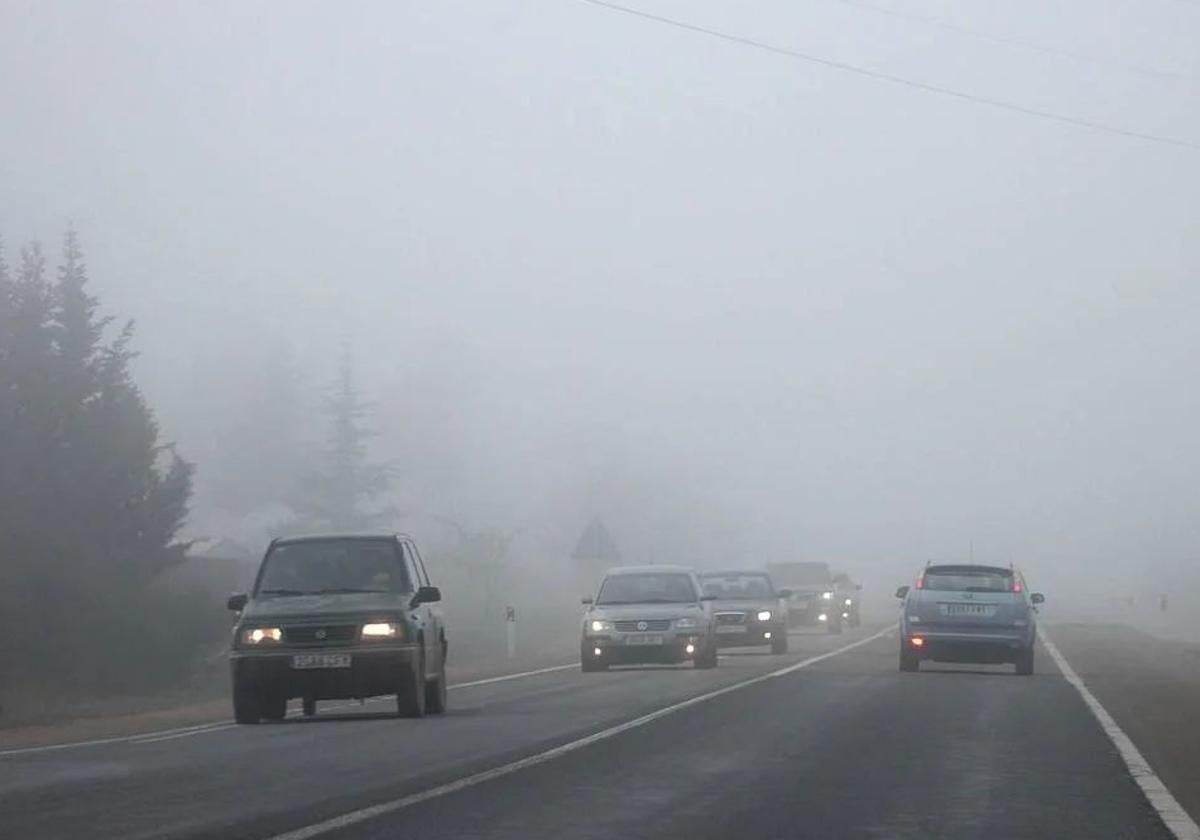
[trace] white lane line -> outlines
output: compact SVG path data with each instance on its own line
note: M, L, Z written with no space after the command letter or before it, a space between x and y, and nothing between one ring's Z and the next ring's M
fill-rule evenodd
M1039 630L1041 642L1068 682L1075 687L1107 736L1119 752L1128 770L1166 826L1178 840L1200 840L1200 828L1170 792L1131 740L1086 686L1044 631Z
M829 652L812 657L766 674L755 677L678 702L637 718L543 752L407 796L354 811L298 829L274 836L268 840L305 840L345 828L437 798L550 761L685 709L742 689L787 675L896 632L896 628L888 627L872 635Z
M121 743L147 744L221 731L235 727L234 722L226 719L195 725L104 738L5 750L0 750L0 757L34 754L69 749ZM580 667L578 662L462 683L448 686L449 691L520 679ZM332 707L329 711L350 708L358 704L348 703ZM378 698L369 698L367 702L373 702Z

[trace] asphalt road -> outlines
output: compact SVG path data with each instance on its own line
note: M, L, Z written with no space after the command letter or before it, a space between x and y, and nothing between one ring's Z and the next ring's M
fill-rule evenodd
M448 716L417 721L395 719L386 702L330 711L327 703L318 718L251 727L216 726L166 737L0 755L0 838L276 837L389 838L731 838L1168 838L1168 834L1079 696L1043 654L1033 677L1017 678L1008 667L929 667L917 675L896 672L897 639L875 628L834 636L797 636L787 657L742 653L725 656L716 671L653 667L583 675L574 668L454 689Z

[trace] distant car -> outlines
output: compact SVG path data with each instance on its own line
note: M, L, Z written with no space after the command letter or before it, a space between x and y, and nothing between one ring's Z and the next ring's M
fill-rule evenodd
M447 705L446 659L447 643L438 587L432 585L413 539L398 534L358 534L272 540L260 566L252 593L231 596L227 606L238 613L230 656L235 721L247 724L284 719L289 699L301 697L304 715L314 715L317 701L396 694L398 714L408 717L444 712Z
M588 607L583 618L581 646L581 667L584 672L605 671L611 665L646 663L681 663L690 660L696 668L716 668L718 659L712 598L705 595L695 574L685 567L673 566L618 567L606 573L595 598L585 598L583 602Z
M769 575L763 571L734 570L701 573L700 580L706 594L715 598L713 609L715 614L717 643L722 647L769 646L774 654L782 654L788 651L786 598L791 594L788 590L776 590Z
M828 564L823 562L785 562L768 564L766 570L777 586L787 587L791 593L789 601L789 621L792 626L805 625L823 625L832 633L840 633L842 629L841 610L835 609L834 599L835 589L833 577Z
M1014 663L1017 674L1028 675L1033 673L1037 606L1045 601L1042 594L1029 592L1022 574L1015 569L980 565L928 565L913 587L901 586L896 595L904 600L900 624L901 634L899 665L900 671L918 671L922 660L967 663Z
M840 613L839 619L851 627L857 627L861 625L861 585L854 584L847 573L838 573L833 576L833 609Z

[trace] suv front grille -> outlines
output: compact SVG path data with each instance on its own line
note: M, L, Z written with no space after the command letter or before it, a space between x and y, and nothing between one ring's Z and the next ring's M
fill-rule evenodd
M614 623L615 629L620 632L660 632L668 630L671 625L671 621L660 619L658 620L647 620L643 622L635 621L618 621ZM640 623L645 625L645 627L638 627Z
M741 625L746 623L747 615L739 612L735 613L717 613L716 618L718 625Z
M355 624L347 625L308 625L284 627L284 642L288 644L313 645L344 644L353 641L358 637L359 625Z

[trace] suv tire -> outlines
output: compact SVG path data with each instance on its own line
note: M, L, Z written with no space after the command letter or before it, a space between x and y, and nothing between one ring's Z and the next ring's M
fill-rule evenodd
M234 718L237 724L258 724L262 716L261 702L258 694L245 684L244 680L240 680L235 677L233 683L233 702Z
M771 650L772 654L779 655L784 654L788 652L788 639L786 631L782 631L778 636L774 636L771 640Z
M424 660L423 654L419 654L412 667L401 678L401 684L397 696L397 711L399 716L407 718L423 718L426 713L426 686Z
M425 687L426 699L425 704L427 714L444 714L448 706L448 689L445 665L443 661L438 678L432 682L427 682Z
M917 672L920 668L920 659L918 655L905 649L902 641L902 645L899 656L899 670L902 672Z
M718 650L715 642L710 642L693 660L693 666L697 669L712 669L718 667Z
M1028 648L1021 651L1018 655L1015 663L1016 667L1016 674L1023 676L1028 676L1033 674L1034 668L1034 650L1032 645Z
M263 718L269 721L282 721L286 716L288 698L283 693L265 693L261 699L261 710Z

